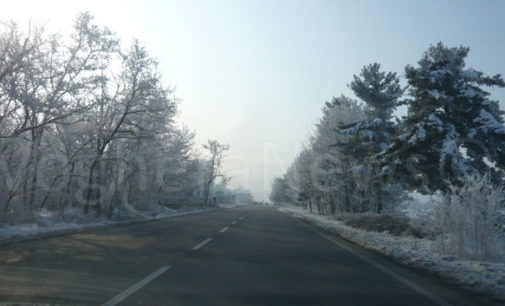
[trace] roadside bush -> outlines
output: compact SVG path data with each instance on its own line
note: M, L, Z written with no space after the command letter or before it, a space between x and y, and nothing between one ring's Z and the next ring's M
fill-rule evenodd
M336 219L351 227L374 232L382 232L397 236L411 236L419 238L422 238L426 236L424 232L412 226L408 217L400 214L345 214L336 216Z
M437 246L440 252L470 259L495 259L504 255L503 246L503 218L502 213L505 197L505 191L503 186L497 186L492 183L490 178L486 175L482 179L470 178L466 179L462 187L452 186L442 199L437 205L435 211L435 218L440 234L437 240Z

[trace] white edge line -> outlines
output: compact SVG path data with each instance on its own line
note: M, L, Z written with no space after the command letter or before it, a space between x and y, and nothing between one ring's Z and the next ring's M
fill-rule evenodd
M235 222L234 220L231 224L233 225L237 223L236 219Z
M230 228L227 226L225 227L218 232L222 233L226 232L226 231Z
M380 270L393 278L401 283L423 295L435 303L439 305L451 305L449 303L413 282L400 275L386 267L378 263L372 259L356 251L332 238L305 224L301 223L304 226L315 232L327 240L335 244L344 249Z
M149 275L143 279L122 292L103 304L101 305L106 306L111 306L116 305L121 302L134 293L159 276L171 268L170 264L169 266L164 266Z
M191 249L193 250L197 250L199 249L208 243L212 240L212 238L208 238L198 244Z

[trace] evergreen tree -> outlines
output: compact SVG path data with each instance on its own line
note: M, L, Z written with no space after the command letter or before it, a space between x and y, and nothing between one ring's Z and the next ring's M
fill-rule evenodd
M365 110L366 116L360 121L352 123L342 127L340 132L355 135L344 147L346 154L352 156L359 161L359 173L361 173L361 182L368 195L364 194L363 198L370 200L378 213L382 213L384 198L393 199L393 195L388 194L387 187L383 182L379 164L376 159L376 155L388 147L397 125L393 120L392 115L403 92L400 86L396 73L390 72L381 72L379 63L375 63L363 67L360 76L355 75L350 87L354 92L366 105Z
M487 171L491 171L490 162L502 170L505 165L505 129L497 101L489 100L489 92L483 90L481 86L505 86L504 82L500 75L489 77L478 71L465 68L465 59L469 51L467 47L448 48L441 43L430 46L418 63L418 67L407 66L405 71L409 87L408 112L403 122L400 133L382 157L387 165L384 169L386 173L393 174L392 166L400 166L395 175L421 191L428 192L439 190L445 191L449 183L458 183L458 177L472 175L481 175Z
M289 187L287 181L285 177L279 177L275 178L272 184L272 190L270 194L269 199L274 203L278 204L282 204L291 203L292 201L289 197L288 193Z

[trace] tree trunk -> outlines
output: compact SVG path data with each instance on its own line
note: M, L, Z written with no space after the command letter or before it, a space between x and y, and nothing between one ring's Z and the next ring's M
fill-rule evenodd
M38 182L38 174L41 157L40 146L41 146L42 130L39 134L36 129L32 129L32 137L31 152L30 157L34 159L34 163L32 169L33 173L32 174L32 178L31 183L28 194L27 203L26 203L30 212L33 210L33 206Z
M6 204L4 208L3 215L5 216L8 212L8 211L10 204L11 200L13 199L15 194L13 193L9 193L8 200L7 198Z
M98 156L97 156L91 165L90 168L88 175L88 179L86 193L84 209L84 213L86 216L89 212L89 204L91 196L92 191L93 177L96 165L98 160Z
M66 188L67 202L65 206L72 208L73 208L73 185L72 187L73 181L73 177L75 169L75 163L73 162L71 162L71 166L69 174L69 179L68 179Z
M345 196L344 200L345 212L348 213L350 212L351 205L350 204L350 197L349 192L350 194L350 188L347 186L346 185L344 189L345 191Z
M382 194L382 190L378 189L377 192L377 213L380 214L382 213L383 209L383 203Z
M211 181L207 181L209 182L206 182L204 193L204 205L208 205L209 196L210 194L210 186L212 182Z

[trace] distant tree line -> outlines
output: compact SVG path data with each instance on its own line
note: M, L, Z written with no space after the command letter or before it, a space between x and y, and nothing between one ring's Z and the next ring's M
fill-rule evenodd
M505 127L498 101L490 99L490 94L484 87L505 87L505 83L500 75L488 76L479 71L464 66L470 48L460 46L451 48L439 43L429 47L416 66L408 65L405 69L406 87L402 88L398 75L393 72L381 71L379 63L364 66L359 75L355 75L349 85L357 98L339 96L324 104L322 117L316 126L314 134L283 176L274 180L270 200L277 203L293 203L324 214L333 214L337 212L382 212L393 209L405 196L409 189L425 194L450 192L454 186L460 186L470 177L477 178L488 177L493 184L502 184L505 165ZM407 107L406 115L399 119L392 114L401 104Z

